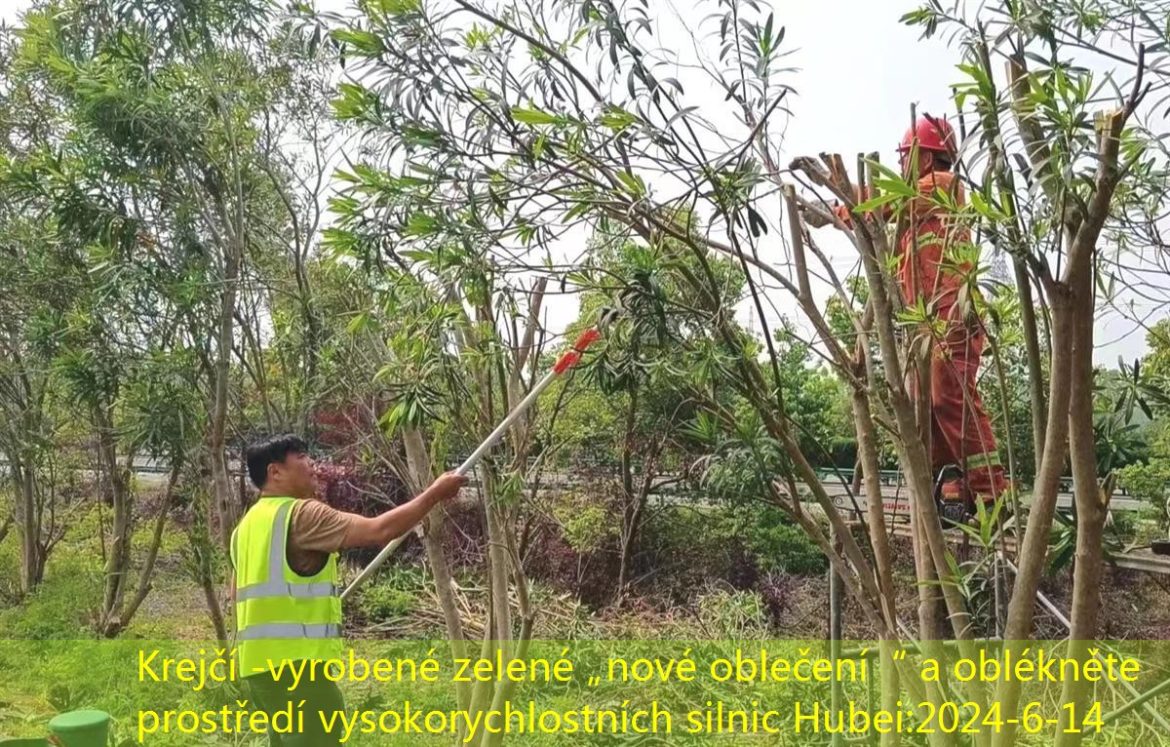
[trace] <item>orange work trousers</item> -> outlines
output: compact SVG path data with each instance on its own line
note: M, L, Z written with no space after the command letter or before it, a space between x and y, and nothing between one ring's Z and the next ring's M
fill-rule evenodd
M968 495L954 495L952 491L943 491L947 498L973 497L985 501L993 501L1006 490L1006 481L990 419L977 387L978 370L985 343L984 333L976 326L956 323L943 341L937 344L932 357L931 376L932 436L932 462L936 472L948 465L956 465L963 471Z

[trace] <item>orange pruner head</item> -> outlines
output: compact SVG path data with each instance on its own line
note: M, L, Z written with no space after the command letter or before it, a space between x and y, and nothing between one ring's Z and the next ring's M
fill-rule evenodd
M594 342L601 338L601 332L594 326L582 332L575 341L572 348L561 356L556 363L553 370L558 375L562 374L576 364L580 359L583 352Z

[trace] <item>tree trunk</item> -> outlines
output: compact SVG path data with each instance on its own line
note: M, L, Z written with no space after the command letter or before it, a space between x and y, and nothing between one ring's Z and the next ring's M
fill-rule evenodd
M1081 662L1090 656L1089 650L1097 636L1103 554L1102 538L1107 512L1108 497L1098 483L1093 422L1093 281L1091 273L1083 273L1072 292L1073 336L1069 415L1069 437L1077 517L1077 537L1068 656ZM1058 747L1073 747L1081 743L1081 735L1065 730L1071 725L1065 704L1075 704L1075 713L1080 719L1091 684L1076 678L1068 678L1063 683L1061 699L1061 722L1056 743Z
M221 604L218 596L217 587L209 572L201 578L200 585L203 591L209 615L219 644L225 648L228 637L227 630Z
M883 269L872 246L861 252L869 283L885 376L891 395L891 404L901 438L897 440L900 460L906 472L911 495L919 520L918 527L923 533L924 544L929 547L930 555L956 638L962 642L973 639L970 616L946 558L948 550L932 495L933 478L929 453L922 439L918 437L919 427L915 403L908 396L902 380L894 324L894 310ZM968 646L962 646L964 657L973 653Z
M455 594L455 584L445 552L443 542L446 532L445 521L441 515L427 517L422 541L433 576L436 591L443 616L452 655L457 658L466 656L466 635ZM457 701L461 708L467 708L470 701L470 690L467 684L460 682L455 684Z
M628 581L632 557L639 541L641 526L652 482L651 475L647 473L644 477L641 486L633 498L633 505L623 513L622 542L621 541L618 587L619 594L618 598L619 604L624 598Z
M103 469L106 473L113 512L110 549L105 570L105 592L98 630L105 630L115 619L125 591L130 563L130 546L132 538L132 500L128 490L128 476L118 463L116 438L110 413L102 408L95 408L94 419L97 431L99 458Z
M225 264L224 283L221 293L217 347L213 381L213 401L208 442L219 537L223 547L227 549L231 534L239 517L232 493L226 454L226 427L229 402L230 365L233 347L234 317L239 271L242 252L234 238L224 242Z
M30 593L42 582L45 562L41 542L41 528L37 518L36 482L33 468L26 463L14 460L11 466L14 483L19 491L19 498L17 502L16 520L21 538L21 561L20 588L22 595Z
M1013 265L1020 306L1021 318L1027 358L1033 437L1033 456L1032 473L1037 476L1040 462L1045 449L1046 439L1045 416L1046 412L1042 356L1031 282L1023 262L1018 258L1013 258Z
M495 625L495 639L507 657L510 648L508 644L513 635L509 597L509 562L504 534L507 530L503 518L503 509L498 503L496 476L492 474L490 468L484 468L484 505L487 535L491 606Z
M308 286L308 280L304 276L303 262L298 255L298 284L301 288L302 298L302 311L306 327L304 349L302 353L305 357L305 373L306 389L297 420L299 429L303 433L308 432L312 414L318 397L321 393L322 386L319 370L319 358L324 336L318 316Z
M181 470L181 461L176 460L172 467L165 493L154 527L150 545L140 575L136 593L127 606L107 628L104 634L109 638L114 637L127 627L152 588L154 568L173 500L175 490Z
M927 517L920 504L925 500L934 500L932 492L929 497L915 499L911 507L912 541L919 595L919 631L921 639L927 641L938 641L943 639L946 616L925 528ZM928 348L914 357L915 363L911 370L914 381L913 391L918 436L927 454L931 454L932 420L931 392L932 381Z
M639 518L640 513L635 504L640 500L635 495L632 470L632 450L638 402L638 390L636 384L630 391L620 463L622 496L623 500L622 513L623 521L618 574L616 589L616 598L619 606L624 598L627 579L629 554L633 543L633 536L636 531L635 525Z
M445 532L444 509L441 505L427 515L423 537L423 542L429 564L434 577L435 588L442 612L453 657L457 658L466 656L465 633L461 614L455 596L454 583L443 545L443 537ZM424 440L420 432L415 429L404 433L403 438L409 472L407 479L412 491L417 494L427 487L434 479L434 473ZM471 691L466 683L455 682L457 701L465 710L470 704Z
M192 577L203 591L209 618L221 643L227 640L226 628L222 606L218 595L219 579L215 576L213 561L216 546L210 525L212 509L210 504L213 499L205 491L198 491L192 505L192 521L186 530L187 542L186 550L188 569Z
M920 612L921 635L925 641L932 640L925 634L934 627L935 611L944 609L950 621L960 656L968 658L976 655L971 617L950 561L950 553L933 498L933 478L928 440L922 437L922 425L929 429L929 421L922 423L918 400L912 399L906 389L894 325L896 291L891 290L886 273L880 259L881 250L868 237L869 227L859 227L858 246L867 277L882 363L898 434L897 444L900 462L906 472L916 525L914 530L921 546L929 550L929 564L926 557L916 560L921 566L917 580L922 585L933 574L946 607L924 603ZM986 703L986 687L977 681L966 684L967 699L981 705ZM975 737L975 745L990 743L990 736L981 733ZM920 384L918 394L923 398L929 397L929 391ZM884 226L875 229L875 236L883 236ZM928 365L928 354L923 353L921 365Z
M1020 309L1027 360L1031 410L1033 454L1032 475L1036 477L1046 443L1044 378L1033 287L1022 254L1031 250L1019 221L1019 212L1015 197L1016 192L1015 177L1003 149L1002 129L997 108L988 107L982 118L984 140L989 156L989 170L998 184L1003 207L1011 218L1007 233ZM995 72L992 67L991 54L984 39L975 49L989 82L994 86ZM1020 475L1012 475L1018 480Z
M1049 534L1055 513L1059 483L1064 466L1067 445L1072 368L1072 347L1071 302L1063 287L1057 286L1049 295L1053 318L1051 375L1049 389L1045 449L1035 483L1024 537L1018 551L1016 579L1008 610L1004 636L1006 655L1018 656L1031 638L1036 594L1043 576L1047 554ZM1019 683L1013 679L1003 679L998 684L995 697L1006 715L1017 713L1020 690ZM997 747L1008 747L1015 743L1016 726L1005 723L1005 728L995 734L993 744Z
M900 690L896 665L893 659L897 627L897 611L892 570L892 561L883 508L876 434L867 394L863 390L855 389L852 402L858 440L859 461L867 498L867 521L882 604L882 613L886 620L887 630L879 632L879 643L881 687L881 708L891 713L897 711L897 703ZM901 739L896 730L881 736L881 747L895 747Z
M916 521L915 532L919 547L928 547L930 563L919 552L917 562L923 572L932 564L958 646L960 655L967 658L975 655L970 614L960 590L933 496L930 452L919 431L920 417L916 401L907 391L895 323L900 294L888 269L888 259L893 253L888 240L887 226L879 213L875 219L857 217L853 222L853 238L861 259L868 286L883 373L889 393L889 406L892 411L900 464L905 471ZM847 201L865 182L865 161L858 157L859 186L849 184L843 164L838 156L825 156L829 169L825 171L807 159L798 159L794 166L806 172L815 183L828 187ZM966 686L968 700L981 705L986 702L986 687L973 681ZM928 629L934 616L923 613L922 621ZM976 744L982 745L990 741L986 735L976 737ZM900 224L894 234L899 235L907 228ZM930 689L931 697L938 698L936 687ZM873 194L876 186L870 183L870 189ZM910 227L910 236L917 235Z

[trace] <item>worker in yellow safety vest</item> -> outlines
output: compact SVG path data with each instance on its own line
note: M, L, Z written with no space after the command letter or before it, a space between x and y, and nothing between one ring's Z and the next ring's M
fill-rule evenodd
M380 548L418 524L435 505L455 497L468 478L452 473L444 474L414 499L374 517L339 511L318 500L313 464L305 441L293 435L282 435L253 444L244 452L249 477L261 494L232 533L230 552L234 571L232 593L236 616L236 644L239 672L250 692L253 707L270 715L269 740L270 747L317 747L340 744L341 734L325 728L331 714L345 709L340 689L316 663L342 657L342 613L338 569L338 552L353 548ZM277 714L288 713L290 705L302 716L287 727Z

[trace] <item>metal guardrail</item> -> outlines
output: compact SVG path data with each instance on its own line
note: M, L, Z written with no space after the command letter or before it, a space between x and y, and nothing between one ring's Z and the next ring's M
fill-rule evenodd
M1151 552L1143 551L1132 551L1121 553L1113 553L1106 557L1105 564L1115 566L1119 568L1161 575L1170 575L1170 557L1156 555ZM948 540L956 544L970 541L970 537L959 530L949 529L943 531ZM1005 549L1013 553L1016 551L1017 539L1014 535L1007 535L1002 538L1003 546L999 549ZM910 525L896 525L890 529L897 536L908 538L912 537Z
M839 483L843 478L846 483L851 483L854 478L854 468L827 469L823 468L815 471L823 483L835 482ZM898 470L881 470L880 479L883 486L890 487L907 487L903 471ZM1073 493L1073 478L1069 476L1062 476L1059 483L1058 492L1063 493ZM1116 495L1129 495L1128 491L1118 486L1114 491ZM1166 489L1170 492L1170 481L1166 485ZM1012 479L1009 473L1008 479Z
M846 486L851 484L854 478L854 469L850 467L834 469L819 468L816 473L838 507L843 510L852 510L854 501L863 511L865 507L864 489L851 500L846 491ZM888 503L893 499L906 500L898 495L899 490L908 487L903 471L898 470L882 470L879 478L883 488L891 489L892 493L883 491L883 500ZM545 472L540 480L546 487L562 487L582 484L573 473L550 470ZM1113 510L1125 512L1139 510L1146 504L1139 499L1130 498L1127 490L1116 488L1111 506ZM135 460L133 471L139 475L166 475L170 470L165 464L149 459ZM1072 477L1061 477L1058 498L1058 509L1069 511L1072 507ZM660 479L673 483L658 493L665 496L688 493L679 475L663 474ZM229 474L238 478L243 472L244 466L240 460L228 460ZM608 465L592 465L584 467L582 471L606 474L611 471ZM0 458L0 475L6 474L7 462ZM901 512L906 509L891 506L890 511ZM530 460L532 466L536 466L535 460ZM611 470L616 473L616 466ZM1025 495L1024 504L1028 502Z
M852 483L855 471L853 467L842 467L838 468L820 468L815 470L822 483L827 485L835 483L839 484L843 481L847 484ZM151 459L139 459L134 462L134 472L144 474L166 474L170 471L167 465ZM905 476L901 470L881 470L879 479L884 487L907 487ZM600 472L617 471L617 465L597 464L581 466L584 471L594 470ZM1073 477L1064 475L1060 480L1058 491L1064 493L1071 493L1073 488ZM237 474L243 471L243 463L237 459L228 460L229 472ZM1116 495L1129 495L1124 488L1119 487L1114 490ZM0 458L0 471L6 470L7 462ZM528 466L535 467L538 460L530 458ZM457 460L448 465L453 469L458 462ZM678 477L676 475L663 475L664 478ZM1166 487L1170 491L1170 481Z
M150 459L140 459L133 462L132 471L136 474L150 474L167 475L170 471L170 467L166 464ZM241 474L245 470L242 462L238 460L228 460L228 470L230 474L237 475ZM0 459L0 474L7 474L8 463L5 459Z

